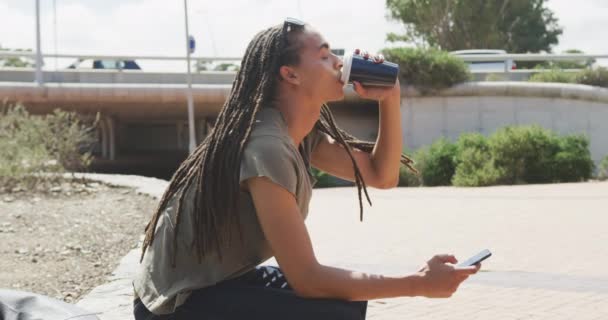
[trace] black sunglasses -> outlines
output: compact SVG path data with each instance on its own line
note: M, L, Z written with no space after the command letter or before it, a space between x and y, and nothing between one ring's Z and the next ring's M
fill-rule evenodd
M305 23L302 21L294 18L288 17L284 20L283 29L284 31L289 32L293 30L296 27L300 28L305 26Z

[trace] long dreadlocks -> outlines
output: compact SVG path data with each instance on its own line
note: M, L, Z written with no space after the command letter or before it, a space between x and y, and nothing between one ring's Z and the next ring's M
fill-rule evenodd
M156 226L163 211L171 200L176 196L175 238L179 232L181 208L186 191L191 187L195 188L193 221L194 239L192 244L196 249L199 262L210 253L218 254L221 260L221 248L228 244L236 225L241 236L238 208L240 190L238 170L244 148L251 132L256 115L261 108L270 104L275 96L280 65L298 65L301 45L296 38L303 28L289 32L280 26L275 26L258 33L248 46L240 68L233 83L231 92L217 118L214 128L197 148L177 169L160 201L155 213L146 227L141 259L154 239ZM358 193L361 219L363 212L362 190L371 206L365 182L352 154L352 147L367 152L372 152L375 143L361 141L338 128L328 106L323 104L316 129L330 136L346 149L352 161ZM412 160L403 154L400 161L413 171ZM172 263L175 267L176 251L174 250ZM174 239L173 243L176 250L178 240Z

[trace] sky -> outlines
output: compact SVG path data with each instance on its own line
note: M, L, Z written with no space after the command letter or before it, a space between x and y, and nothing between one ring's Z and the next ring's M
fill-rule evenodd
M403 28L398 22L387 20L384 0L235 0L214 1L188 0L189 30L198 42L195 56L218 56L241 57L248 43L257 32L271 25L281 23L286 16L302 19L321 32L333 48L360 48L374 52L391 45L384 40L388 32L400 32ZM41 0L41 22L42 52L47 53L129 55L185 55L185 29L183 1L151 0ZM554 52L575 48L591 54L608 54L608 41L602 40L608 27L608 0L549 0L547 6L554 11L564 31ZM35 0L0 0L0 46L7 48L35 48Z

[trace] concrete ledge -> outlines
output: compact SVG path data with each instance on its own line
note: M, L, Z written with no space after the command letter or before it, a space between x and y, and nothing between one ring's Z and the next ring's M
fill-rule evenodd
M86 310L93 312L102 320L121 320L133 318L132 311L133 294L132 281L135 271L134 267L139 263L139 259L141 248L132 249L126 256L124 256L121 260L118 266L104 284L95 288L75 304ZM167 181L159 179L139 176L129 175L87 174L74 174L78 178L84 178L118 186L131 187L135 189L138 193L146 194L155 198L159 199L168 185ZM72 174L66 174L66 178L72 177Z
M93 312L102 320L112 320L133 319L132 309L133 297L132 281L134 274L133 266L136 266L139 262L139 255L141 250L139 247L130 251L126 256L122 258L119 265L105 283L95 288L80 300L75 305L89 311Z
M594 102L608 103L608 89L599 87L577 84L549 83L517 82L468 82L428 95L424 95L418 90L411 87L407 87L402 90L402 96L407 97L428 97L439 96L443 97L460 96L502 96L525 97L535 97L565 99L593 101Z

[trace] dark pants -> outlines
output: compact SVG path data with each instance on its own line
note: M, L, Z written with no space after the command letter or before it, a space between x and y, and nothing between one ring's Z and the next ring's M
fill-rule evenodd
M365 319L367 306L367 301L354 302L332 299L310 299L297 296L289 286L280 270L273 267L260 267L238 278L226 281L210 287L194 291L184 304L180 305L172 315L158 316L151 314L139 300L135 301L134 310L135 320L156 320L207 319L212 320L263 319L267 320L278 319L291 319L295 320L306 319L323 320L327 319L338 320Z

